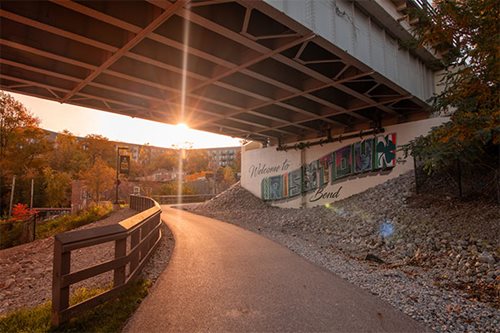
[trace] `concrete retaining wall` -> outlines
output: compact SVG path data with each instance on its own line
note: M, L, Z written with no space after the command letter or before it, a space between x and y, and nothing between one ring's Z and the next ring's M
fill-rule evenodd
M427 134L431 128L439 125L447 120L446 118L431 118L429 119L385 127L385 133L375 136L370 136L315 146L302 150L277 151L275 147L259 148L255 149L255 145L245 146L242 151L241 185L255 195L268 201L274 206L295 208L316 206L336 201L364 191L408 171L413 169L413 160L411 156L405 158L403 151L397 151L392 144L398 147L408 143L416 137Z

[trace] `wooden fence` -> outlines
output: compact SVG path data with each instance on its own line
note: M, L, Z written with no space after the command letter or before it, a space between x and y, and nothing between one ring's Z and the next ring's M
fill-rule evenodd
M216 196L212 194L200 194L196 195L183 195L179 197L180 196L174 195L167 195L153 196L154 200L155 200L161 204L165 205L168 204L176 204L180 202L183 203L194 203L203 202L211 199Z
M52 301L52 325L57 326L83 311L94 307L117 296L139 273L159 243L162 236L160 228L162 222L160 218L161 210L160 205L151 198L139 196L130 196L130 207L139 213L117 224L89 229L62 233L55 236L53 270ZM109 271L113 271L113 287L108 291L75 305L69 306L70 286L76 283ZM109 261L74 272L70 272L71 262L71 252L78 249L98 245L107 242L114 242L114 259Z

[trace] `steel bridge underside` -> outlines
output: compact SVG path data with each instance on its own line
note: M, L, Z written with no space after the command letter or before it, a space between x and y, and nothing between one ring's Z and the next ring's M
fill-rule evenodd
M0 35L0 86L4 90L155 121L174 124L182 121L196 129L253 140L285 143L324 136L329 132L334 135L420 119L428 117L428 108L426 104L345 52L266 3L258 1L220 1L125 1L121 2L71 1L2 1ZM183 86L185 93L185 110L182 116Z

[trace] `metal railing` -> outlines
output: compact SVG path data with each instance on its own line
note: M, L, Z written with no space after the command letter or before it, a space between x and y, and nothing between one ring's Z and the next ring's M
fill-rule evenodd
M425 10L428 15L434 16L437 14L435 10L430 3L426 0L410 0L409 2L413 4L417 7L422 9Z
M139 196L130 196L130 208L139 211L139 213L117 224L88 229L62 233L55 236L53 270L52 301L52 324L56 326L68 320L83 311L94 307L117 296L139 273L161 240L161 209L158 203L151 198ZM70 286L76 283L109 271L113 271L113 288L101 294L69 307ZM114 259L109 261L74 272L70 272L71 264L71 253L75 250L101 244L107 242L114 242Z

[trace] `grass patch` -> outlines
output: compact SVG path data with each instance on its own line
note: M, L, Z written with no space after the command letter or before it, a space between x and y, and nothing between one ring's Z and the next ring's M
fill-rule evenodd
M108 216L112 212L113 208L111 204L107 203L108 204L103 204L91 206L90 208L76 215L65 215L55 219L37 224L36 234L36 238L39 239L50 237L58 233L64 232L99 220Z
M41 333L46 332L120 332L126 321L133 313L148 293L151 283L150 281L143 280L139 280L134 282L127 288L116 298L100 305L91 310L83 313L78 317L72 319L68 322L58 327L51 327L51 303L49 302L34 308L23 309L12 312L3 317L0 317L0 332L6 333L29 332ZM75 304L99 294L107 289L89 289L83 288L76 291L71 297L70 304Z

